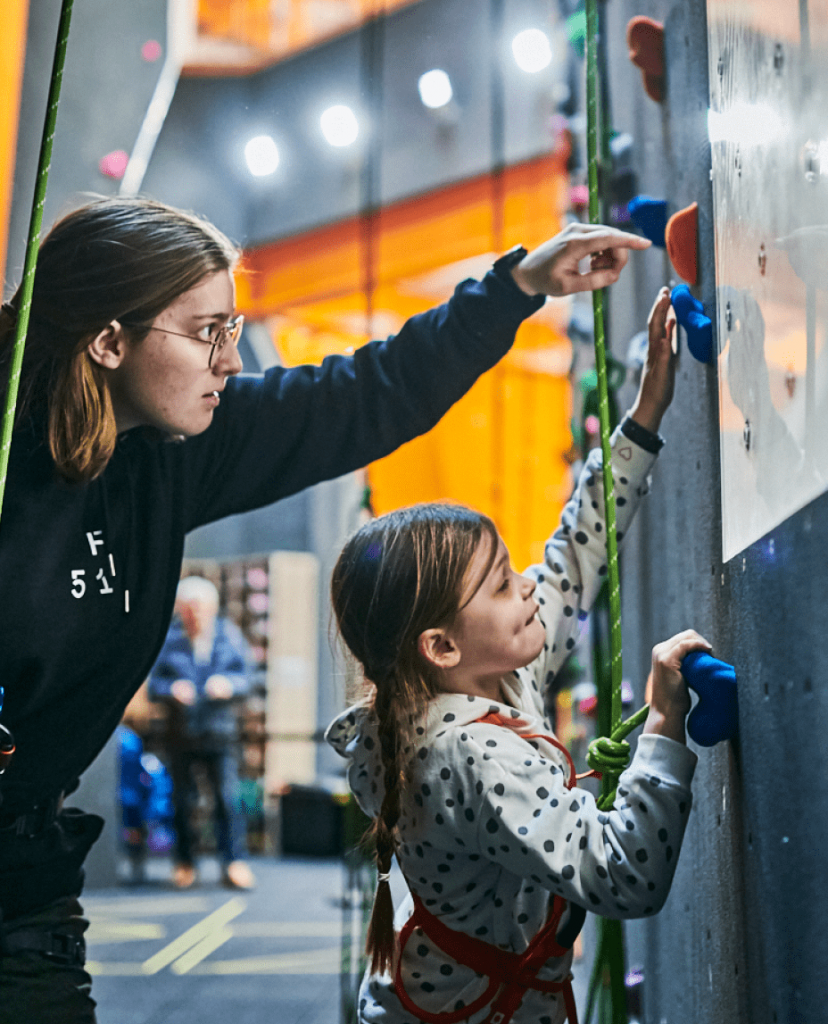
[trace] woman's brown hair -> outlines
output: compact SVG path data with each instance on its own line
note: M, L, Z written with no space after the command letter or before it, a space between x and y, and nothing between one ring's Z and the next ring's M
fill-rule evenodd
M128 328L130 342L141 342L153 320L175 300L211 273L235 268L240 252L218 229L200 217L145 198L101 198L80 207L57 222L40 244L16 416L17 425L33 414L42 417L51 452L60 473L70 480L88 481L103 472L114 450L116 438L115 418L104 370L87 355L87 344L114 320L148 325ZM21 293L20 288L0 312L0 388L6 388Z
M393 925L393 904L387 879L396 845L396 831L412 748L410 729L440 688L440 672L421 655L417 641L426 629L450 626L461 607L470 563L483 536L489 537L491 561L497 550L497 530L490 519L461 505L426 504L398 510L368 523L349 539L334 569L331 588L332 604L339 630L349 650L362 665L366 679L374 685L372 708L376 719L383 769L384 794L381 809L371 828L380 878L365 945L375 971L385 971L394 960L396 942Z

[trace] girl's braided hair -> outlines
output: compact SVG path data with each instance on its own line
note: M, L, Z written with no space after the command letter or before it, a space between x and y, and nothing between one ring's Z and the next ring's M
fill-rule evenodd
M393 902L387 879L396 845L396 832L412 749L411 734L413 726L440 688L440 671L423 657L417 644L420 636L426 629L450 626L460 609L469 566L482 537L489 536L492 561L497 548L497 531L490 518L460 505L433 503L413 506L393 512L367 523L349 539L334 569L331 588L332 603L339 630L349 650L362 665L366 679L374 685L371 707L376 720L383 770L384 793L381 809L371 828L380 880L369 925L366 946L374 972L387 970L394 958Z

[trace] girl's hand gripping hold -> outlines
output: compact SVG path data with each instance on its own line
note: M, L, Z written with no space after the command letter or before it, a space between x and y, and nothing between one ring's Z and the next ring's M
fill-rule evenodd
M670 303L670 290L664 286L659 292L648 318L649 346L637 397L630 411L631 418L651 432L657 433L664 413L672 401L676 367L676 354L673 348L676 326L676 315Z
M712 646L697 632L691 629L676 635L653 648L652 657L652 670L647 689L650 694L650 710L642 732L659 734L685 744L685 719L691 708L691 701L686 681L681 672L682 661L691 651L700 650L712 653Z

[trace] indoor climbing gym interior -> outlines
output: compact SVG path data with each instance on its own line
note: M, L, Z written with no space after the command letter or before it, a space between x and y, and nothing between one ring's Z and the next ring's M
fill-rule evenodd
M822 852L828 849L828 800L819 753L828 723L828 674L818 645L828 637L828 354L828 0L3 0L0 42L0 370L6 403L0 452L0 566L15 566L4 620L21 621L11 606L57 563L73 616L123 585L99 530L82 527L83 563L51 537L41 493L20 491L20 445L33 444L13 402L36 411L47 396L26 389L25 344L40 352L38 242L58 219L99 198L156 201L208 220L240 250L228 323L212 338L182 334L211 344L209 359L233 368L200 398L214 433L234 388L263 375L319 391L332 425L313 456L334 470L303 469L312 411L281 418L277 442L298 484L263 502L215 498L240 471L218 461L199 478L222 517L192 515L180 575L207 581L218 619L243 648L244 686L221 702L231 783L213 784L214 753L182 775L180 745L188 699L158 697L158 665L148 661L127 706L83 714L47 756L57 764L87 726L99 752L63 802L106 821L84 864L85 964L97 1017L58 1008L35 1020L150 1024L828 1024ZM492 520L517 571L540 563L535 599L555 666L535 688L557 760L583 775L566 844L577 849L561 875L513 867L520 854L481 838L480 879L506 864L515 881L483 896L505 915L531 892L561 927L552 968L523 954L536 942L516 909L512 930L471 940L448 897L425 899L432 919L475 944L438 940L424 922L376 982L365 942L374 902L389 888L397 911L467 875L462 829L435 885L411 874L402 810L391 871L375 863L370 817L424 767L389 766L386 733L338 748L328 726L359 700L358 722L383 685L338 638L330 582L345 540L383 515L424 502L462 503ZM82 939L55 953L4 907L3 866L30 820L17 805L31 728L22 708L50 702L13 650L31 641L6 625L0 667L0 1024L28 1024L3 1008L21 958L77 977ZM618 282L596 291L549 288L544 301L522 295L518 270L544 242L596 224L635 236L648 247L578 251L577 277L623 251ZM654 647L692 628L706 641L670 672L687 701L687 794L666 770L677 740L650 735L664 675ZM113 371L112 424L135 395L122 381L163 339L165 305L142 319L143 340L91 355L117 319L107 314L78 351ZM675 320L664 416L654 432L624 417L653 379L652 303L666 286ZM349 420L333 367L357 366L361 347L402 333L408 349ZM154 445L165 467L211 443L172 428L163 439L125 440L118 427L112 466L86 482L60 478L51 508L101 486L128 444ZM102 497L105 520L149 538L157 509L122 496L143 471L134 459ZM39 648L92 664L92 637L46 607L34 613ZM126 591L118 651L94 668L117 684L143 614L137 585ZM155 659L175 628L190 630L176 564L159 633L133 642ZM386 801L373 813L359 797L358 746L382 748ZM440 1003L409 959L435 957L447 992L453 970L471 972L467 995ZM664 906L623 905L657 860L669 878ZM30 548L4 563L5 517L44 524ZM440 344L418 351L406 321L452 301L437 317ZM424 380L420 402L440 409L417 427L396 371ZM462 817L463 790L444 803L423 783L416 813ZM640 823L672 800L684 839L667 823L635 849ZM122 570L133 577L166 573L149 539ZM590 891L591 852L626 884ZM231 818L245 834L229 868L221 830ZM455 384L469 351L487 344L498 352ZM86 256L81 241L63 270L70 291ZM538 732L499 727L535 757ZM556 652L549 591L566 600ZM394 419L400 435L362 442ZM490 341L508 320L515 344ZM464 337L463 359L439 352ZM484 582L455 614L485 598ZM180 854L185 830L195 857ZM176 495L188 485L168 471Z

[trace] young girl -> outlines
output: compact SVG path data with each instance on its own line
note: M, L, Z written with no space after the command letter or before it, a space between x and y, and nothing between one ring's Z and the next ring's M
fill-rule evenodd
M403 509L368 523L352 537L339 558L332 580L333 605L342 636L373 687L371 698L341 715L328 729L328 740L349 762L349 782L362 808L374 819L379 885L367 941L372 963L359 995L360 1022L391 1024L471 1022L556 1024L575 1014L568 980L572 946L587 909L616 919L657 913L668 893L689 811L695 756L684 746L684 720L691 704L679 667L685 654L710 645L690 630L654 649L652 706L632 764L622 776L613 810L600 814L592 794L576 786L571 760L545 719L544 696L575 643L579 619L594 601L606 570L600 450L590 456L541 563L520 576L510 567L508 552L489 518L460 506L435 504ZM612 438L619 535L627 531L661 441L655 432L672 396L674 374L668 292L663 288L649 317L649 356L635 405ZM400 935L394 936L388 873L395 852L411 892L399 914Z

